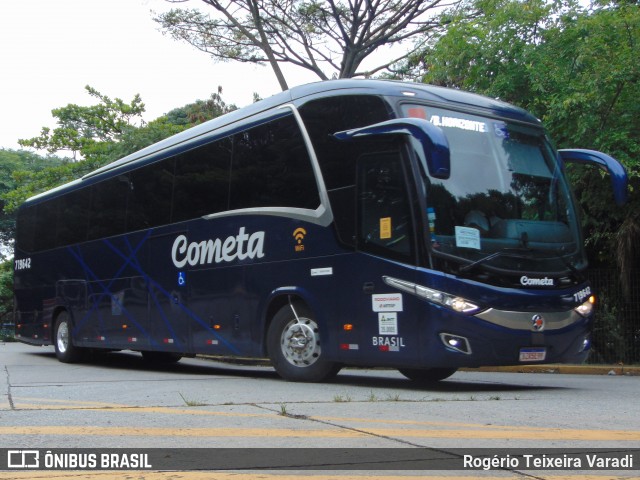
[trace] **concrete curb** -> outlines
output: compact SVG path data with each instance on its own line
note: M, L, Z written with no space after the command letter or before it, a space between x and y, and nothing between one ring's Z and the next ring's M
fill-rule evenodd
M570 374L597 375L640 376L640 366L610 365L582 365L548 364L540 365L522 365L498 367L463 368L462 371L497 372L524 373Z

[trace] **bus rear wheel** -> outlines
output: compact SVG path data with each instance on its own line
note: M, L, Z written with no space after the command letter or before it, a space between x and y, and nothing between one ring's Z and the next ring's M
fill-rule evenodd
M71 332L72 329L71 318L68 312L64 311L57 316L54 331L54 344L56 356L58 360L64 363L74 363L80 360L83 354L83 349L77 347L73 344Z
M329 379L338 373L341 366L336 363L325 360L320 337L319 328L311 313L304 305L297 304L283 306L274 316L268 330L267 337L267 346L270 360L279 375L288 381L317 382Z
M415 382L424 384L437 382L445 379L454 374L457 370L457 368L434 368L426 369L404 368L399 368L399 372L406 377Z

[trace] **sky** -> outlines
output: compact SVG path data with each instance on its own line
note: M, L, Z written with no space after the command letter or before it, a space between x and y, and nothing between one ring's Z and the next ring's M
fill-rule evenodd
M179 42L161 33L159 26L152 18L152 12L162 12L174 7L197 7L201 2L194 1L173 5L162 0L0 0L0 148L19 149L17 140L38 136L42 127L56 127L51 110L68 104L89 105L97 103L84 89L89 85L113 99L120 98L128 103L139 93L146 107L145 120L150 121L173 109L208 97L221 86L224 102L241 107L252 103L254 92L265 98L281 91L270 68L231 62L214 62L210 56L183 42ZM293 69L284 69L290 87L318 80L312 74Z

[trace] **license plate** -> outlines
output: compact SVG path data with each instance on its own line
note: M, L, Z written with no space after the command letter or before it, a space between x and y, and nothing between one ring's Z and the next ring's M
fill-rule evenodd
M534 348L530 347L528 348L521 348L520 351L519 358L520 362L535 362L544 361L546 357L546 348L541 347Z

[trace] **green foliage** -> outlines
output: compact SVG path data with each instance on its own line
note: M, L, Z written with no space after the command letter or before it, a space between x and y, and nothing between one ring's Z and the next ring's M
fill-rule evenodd
M39 136L28 139L19 140L20 145L52 153L66 150L72 152L74 159L79 154L85 158L102 154L110 142L117 141L132 128L134 120L140 120L146 108L137 94L129 104L118 98L113 100L89 86L84 87L89 95L99 100L98 104L86 107L72 104L53 110L52 114L57 120L58 127L52 130L47 127L43 127Z
M144 111L144 106L137 95L129 105L119 99L113 100L89 87L85 87L92 95L101 101L98 105L87 107L79 107L71 105L53 111L53 115L58 118L58 124L66 126L54 130L54 134L21 141L23 145L28 145L34 148L43 148L51 152L70 150L81 154L84 158L79 161L58 162L55 166L45 169L16 169L12 173L14 187L6 192L0 192L0 196L4 203L4 212L12 216L18 206L29 197L74 180L96 169L197 124L236 109L235 105L227 105L222 98L220 89L207 100L201 100L173 110L168 114L139 127L134 126L132 120ZM65 137L62 133L71 131L73 133ZM56 131L61 129L60 135L56 135Z
M13 332L11 328L7 327L5 329L4 324L8 325L14 323L11 315L13 310L13 261L5 261L0 264L0 341L7 341L13 339Z
M22 150L17 151L5 149L0 149L0 260L8 253L15 233L15 216L10 205L7 205L8 196L15 189L18 184L16 177L22 171L38 172L48 167L52 167L61 164L62 160L56 157L48 157L44 158L36 154Z
M88 159L77 162L71 162L67 161L58 165L37 171L27 170L18 170L12 173L17 186L12 190L2 195L4 202L4 212L13 215L21 203L32 196L76 179L96 168L104 164L98 160L92 159Z

